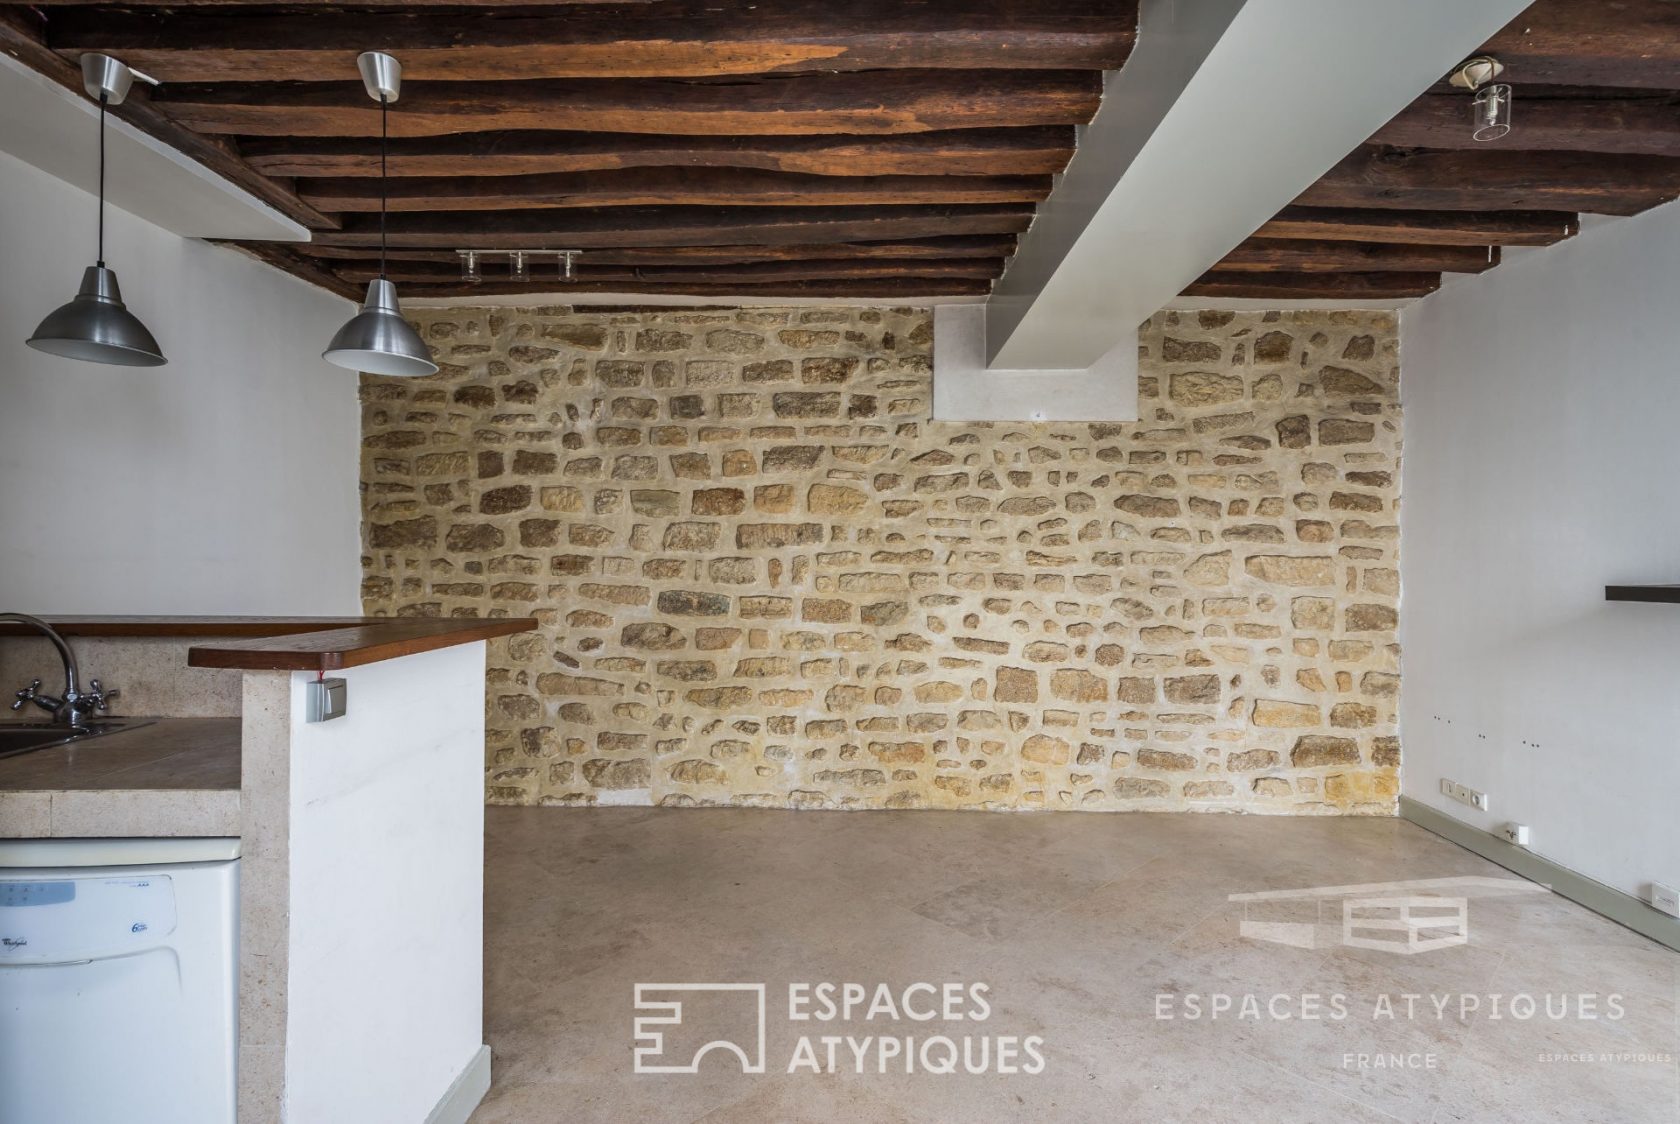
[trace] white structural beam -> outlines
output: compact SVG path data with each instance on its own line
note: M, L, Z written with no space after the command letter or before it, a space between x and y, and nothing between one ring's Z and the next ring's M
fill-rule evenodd
M985 361L986 308L979 304L946 304L935 306L933 353L934 366L932 418L937 421L1022 421L1035 422L1124 421L1137 419L1137 326L1119 333L1120 339L1096 363L1083 370L988 370Z
M308 242L310 231L178 151L145 134L113 114L107 114L107 199L110 204L183 237ZM0 52L0 150L92 194L98 187L98 105Z
M1002 369L1088 369L1114 347L1119 338L1168 302L1528 5L1527 0L1142 0L1138 44L1124 67L1108 77L1102 107L1086 131L1063 179L1040 212L987 305L987 366Z

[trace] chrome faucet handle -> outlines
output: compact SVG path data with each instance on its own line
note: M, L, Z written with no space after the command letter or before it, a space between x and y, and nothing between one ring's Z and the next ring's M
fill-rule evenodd
M102 712L106 712L108 702L113 701L121 694L120 689L115 688L104 690L99 679L90 679L90 690L84 694L83 698L87 699L91 708Z
M12 711L21 711L28 702L35 701L41 682L37 677L26 687L15 691L15 700L11 705Z

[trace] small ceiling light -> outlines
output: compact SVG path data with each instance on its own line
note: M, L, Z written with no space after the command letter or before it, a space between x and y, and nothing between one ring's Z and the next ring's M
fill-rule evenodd
M434 374L439 370L422 338L402 316L394 284L386 278L386 246L388 106L400 96L401 66L393 56L379 52L365 52L358 57L358 67L368 94L381 105L381 141L380 278L370 282L362 309L335 334L322 358L346 369L380 375L414 377Z
M108 56L89 53L80 58L86 92L99 101L99 201L96 264L85 269L78 293L71 301L48 314L26 344L42 352L95 363L130 366L161 366L167 362L154 337L138 318L128 311L122 300L116 274L104 264L105 165L105 120L107 108L124 102L135 75L126 65Z
M1478 56L1467 60L1449 76L1451 85L1475 91L1472 106L1473 140L1483 142L1498 140L1511 131L1512 90L1509 84L1493 82L1505 70L1501 63L1490 56Z
M459 251L462 261L462 279L464 283L475 284L481 283L483 279L482 269L478 259L477 251L471 250Z
M513 251L510 255L510 276L512 281L520 283L527 283L530 279L530 273L526 253L522 251Z

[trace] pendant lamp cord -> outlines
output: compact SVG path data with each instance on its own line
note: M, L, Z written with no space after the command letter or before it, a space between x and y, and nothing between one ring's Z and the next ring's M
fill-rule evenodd
M382 93L380 97L381 115L381 174L380 178L381 192L380 231L381 240L380 269L380 280L386 280L386 244L387 238L386 227L387 193L388 97Z
M105 263L103 253L105 217L105 180L106 158L105 119L108 101L108 95L102 91L99 98L100 110L99 139L99 193L97 267L104 268Z

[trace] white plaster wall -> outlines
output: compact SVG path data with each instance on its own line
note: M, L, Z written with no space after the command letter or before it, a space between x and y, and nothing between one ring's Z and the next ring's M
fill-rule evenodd
M483 781L485 643L479 642L348 669L348 715L325 723L305 723L305 688L312 675L292 676L288 1014L285 1090L287 1120L312 1124L423 1121L473 1059L482 1043Z
M1402 538L1403 793L1452 816L1489 830L1511 819L1531 825L1535 852L1630 894L1645 897L1649 881L1680 882L1680 605L1605 603L1605 584L1680 582L1680 358L1672 342L1680 305L1680 203L1603 223L1560 245L1509 257L1497 270L1455 282L1402 314L1402 389L1405 417ZM1491 794L1488 814L1439 795L1443 775Z
M95 251L95 197L0 153L0 609L53 613L360 614L357 376L321 362L319 352L353 306L235 252L180 237L112 207L107 213L107 261L117 271L127 304L155 334L170 362L161 368L104 367L37 353L23 343L46 313L72 296Z

